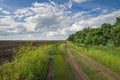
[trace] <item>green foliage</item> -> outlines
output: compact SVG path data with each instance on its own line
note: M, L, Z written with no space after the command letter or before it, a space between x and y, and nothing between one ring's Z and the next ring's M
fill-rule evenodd
M46 76L48 69L49 65L49 61L48 52L50 51L51 47L53 47L52 45L48 45L37 47L39 48L33 47L30 45L26 45L28 46L24 46L20 48L16 56L15 55L15 60L13 62L5 63L4 65L0 66L0 80L43 80L47 77Z
M120 46L120 17L117 17L116 20L117 21L113 24L115 25L113 25L106 23L102 24L100 28L86 28L77 32L76 33L69 36L67 40L73 42L74 44L78 44L93 45L105 45L109 44L109 43L114 45L115 46Z

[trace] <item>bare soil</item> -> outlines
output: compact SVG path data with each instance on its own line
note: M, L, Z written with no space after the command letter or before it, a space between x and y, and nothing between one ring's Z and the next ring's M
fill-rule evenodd
M80 67L82 64L78 62L75 58L70 52L67 48L68 57L67 55L65 58L66 60L70 65L74 73L74 75L76 79L77 80L88 80L88 76L84 73Z
M96 67L96 69L100 70L102 72L111 80L120 80L120 77L116 74L112 72L108 69L99 63L92 59L86 55L81 53L78 51L74 49L71 50L73 50L85 59L94 66Z
M18 50L20 46L26 45L27 44L31 44L31 45L36 47L44 45L52 44L59 43L63 43L66 41L0 41L0 65L4 63L5 62L9 62L14 60L14 58L13 58L16 53L15 54L14 50Z
M54 58L50 58L50 63L48 72L47 79L45 80L54 80Z

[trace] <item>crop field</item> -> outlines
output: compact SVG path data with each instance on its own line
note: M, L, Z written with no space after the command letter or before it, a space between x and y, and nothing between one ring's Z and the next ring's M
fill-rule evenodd
M92 48L78 47L73 44L69 42L61 41L15 41L1 41L0 44L0 80L120 80L120 67L119 69L120 61L120 57L118 53L119 49L115 50L117 51L113 53L111 49L111 51L109 50L103 51L105 50L97 47ZM106 60L106 56L110 58L108 58Z

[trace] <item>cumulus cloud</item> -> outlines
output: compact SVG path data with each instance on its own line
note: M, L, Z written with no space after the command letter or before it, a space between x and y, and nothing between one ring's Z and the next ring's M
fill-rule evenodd
M9 13L10 15L10 12L5 10L4 9L0 7L0 13L8 15Z
M53 16L47 16L45 17L41 17L41 18L37 24L35 29L38 30L44 29L42 31L46 30L51 31L53 31L57 29L58 28L60 28L56 26L60 25L58 20L56 19L59 17Z
M114 21L116 17L120 16L120 10L116 11L115 11L111 13L97 16L98 17L92 17L88 19L82 20L79 21L74 23L72 26L75 27L77 26L76 30L77 28L82 29L86 27L100 27L101 25L102 24L106 22L107 23L111 23L111 25Z
M3 10L2 13L5 14L10 14L10 12L9 11Z
M9 37L9 39L30 39L65 39L71 34L79 30L81 30L86 27L99 27L102 23L106 22L111 23L114 21L115 17L120 16L120 10L112 12L112 13L101 15L95 17L90 15L88 12L82 11L76 12L74 13L70 10L72 6L72 2L70 0L68 3L62 4L58 4L52 1L48 2L50 3L45 2L43 3L39 3L37 2L33 3L31 7L29 7L18 9L14 12L13 11L14 16L9 14L7 15L1 16L0 21L0 39L6 39L6 37ZM99 8L95 8L97 9L93 9L93 11L101 9ZM80 1L84 1L82 0L77 0ZM1 7L0 10L3 10Z
M15 16L13 16L21 20L22 18L33 15L33 12L29 9L31 8L22 8L24 9L19 9L13 13L15 13Z
M6 28L4 30L1 28L5 33L3 34L8 34L9 36L9 33L16 34L24 32L24 33L29 34L38 34L38 33L42 35L39 35L45 37L46 35L50 37L51 36L56 35L54 34L58 34L57 32L66 26L69 26L65 23L69 23L68 22L69 17L67 17L68 12L70 15L70 11L67 11L68 8L71 8L72 4L71 0L69 3L66 3L62 5L59 5L53 2L47 3L40 3L36 2L32 4L34 6L20 9L18 9L14 12L14 16L5 16L2 18L0 18L0 25L4 25ZM18 19L23 21L21 22L19 22L14 19ZM49 35L47 34L50 33Z

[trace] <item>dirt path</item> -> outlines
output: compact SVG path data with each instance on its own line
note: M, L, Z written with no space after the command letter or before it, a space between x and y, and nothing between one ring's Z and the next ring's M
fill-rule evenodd
M54 80L54 58L50 58L50 64L48 73L47 78L46 80Z
M112 72L108 69L102 65L92 59L86 55L84 54L82 54L78 51L74 49L71 50L73 50L77 53L84 58L90 63L94 66L99 70L105 74L110 80L120 80L120 77Z
M68 57L67 55L65 58L72 68L73 71L75 75L76 80L88 80L88 78L86 74L84 73L80 67L80 64L70 52L67 48Z

